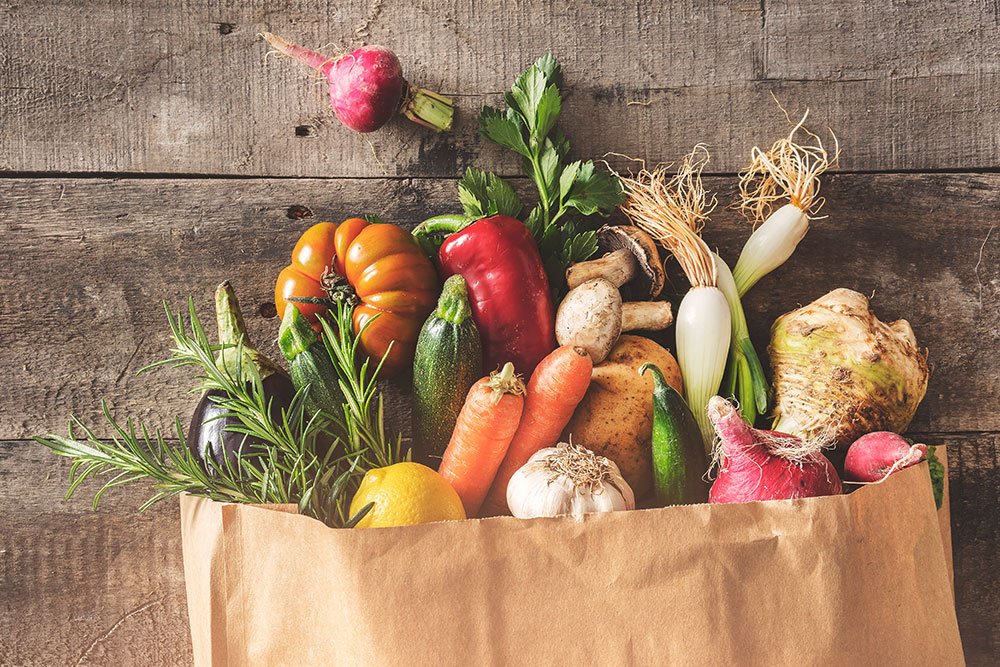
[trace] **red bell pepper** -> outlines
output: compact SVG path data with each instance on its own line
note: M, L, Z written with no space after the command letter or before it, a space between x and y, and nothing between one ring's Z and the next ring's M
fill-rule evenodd
M507 361L512 362L517 372L529 376L539 361L556 347L554 328L554 308L545 271L534 239L522 222L510 217L496 215L478 220L446 238L439 251L439 261L442 279L460 273L466 280L474 318L482 337L485 369L500 368Z

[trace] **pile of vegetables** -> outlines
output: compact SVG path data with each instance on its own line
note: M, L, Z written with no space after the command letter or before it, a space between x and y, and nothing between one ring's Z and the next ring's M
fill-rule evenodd
M164 366L194 368L202 396L187 434L178 416L173 434L153 430L136 421L116 419L106 404L101 404L112 437L106 439L74 417L68 437L51 435L35 439L52 451L73 461L67 498L87 479L100 476L104 481L94 496L95 509L105 491L128 483L148 482L155 491L142 509L183 492L225 502L298 504L299 511L336 527L353 525L364 516L349 514L351 500L367 470L391 465L405 458L401 439L385 436L381 399L376 382L380 366L364 356L360 342L364 331L353 333L351 309L345 302L337 303L330 319L321 319L320 344L307 348L321 361L322 385L344 398L317 411L307 409L315 383L296 373L292 375L293 396L287 397L288 376L273 362L249 346L240 310L230 285L224 282L217 291L216 302L220 342L212 342L190 300L186 313L166 311L173 345L168 358L143 370Z
M821 207L820 177L839 157L800 122L767 149L754 148L739 182L737 207L755 227L732 270L705 237L718 199L702 182L710 151L699 143L673 167L663 165L618 175L590 160L569 160L569 140L556 126L563 105L561 68L546 55L521 74L505 97L505 109L484 108L479 117L480 135L514 152L538 195L530 209L503 178L469 167L457 184L461 212L428 218L412 231L360 216L316 224L303 231L275 282L274 301L281 320L277 338L288 372L251 345L232 287L224 282L216 292L218 339L212 342L190 304L186 316L167 311L174 348L162 365L195 368L200 398L186 433L179 417L172 435L105 413L114 436L106 441L75 419L68 437L48 435L37 441L73 461L69 495L91 476L105 476L94 502L109 488L146 479L156 490L147 505L183 492L231 502L289 502L332 526L376 527L511 514L528 518L686 504L798 499L842 493L845 485L874 483L928 458L935 478L941 476L931 448L902 437L927 389L928 364L907 321L880 322L862 294L841 287L775 320L768 348L773 386L749 335L742 301L757 282L789 259ZM338 117L355 131L377 130L397 109L439 130L451 125L451 101L405 83L394 55L380 47L366 47L334 60L266 33L272 46L324 73ZM385 432L378 378L407 384L413 391L412 441ZM689 285L675 313L664 292L667 259L675 259ZM659 333L675 324L676 360ZM619 209L625 224L604 220Z

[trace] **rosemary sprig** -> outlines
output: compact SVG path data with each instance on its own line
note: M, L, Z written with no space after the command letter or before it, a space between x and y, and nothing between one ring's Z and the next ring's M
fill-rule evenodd
M350 499L367 469L396 463L401 457L401 438L387 439L384 430L381 398L376 381L382 361L372 370L367 359L359 364L358 336L352 332L350 305L341 303L334 306L334 325L323 321L324 342L339 375L346 402L341 413L309 415L305 409L307 387L297 391L288 409L282 409L278 419L272 419L271 405L254 365L246 363L241 340L235 347L211 343L189 299L187 319L165 307L173 343L169 358L145 367L141 372L161 367L196 367L200 391L219 390L223 395L212 399L240 423L226 425L228 430L261 439L267 446L249 444L233 460L218 464L209 456L203 464L188 446L179 417L174 419L175 441L130 419L121 424L102 400L102 412L113 434L104 440L73 416L67 437L49 434L35 439L54 453L73 460L66 497L71 498L85 480L99 477L105 480L94 496L95 510L103 494L113 488L146 479L156 491L139 509L144 510L158 502L184 492L216 500L243 503L297 503L300 511L334 526L352 526L363 514L347 516ZM85 437L78 440L76 429Z

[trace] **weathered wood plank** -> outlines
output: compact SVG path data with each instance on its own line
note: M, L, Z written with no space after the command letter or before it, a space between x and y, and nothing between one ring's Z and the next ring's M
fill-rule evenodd
M0 480L6 493L0 496L0 627L8 628L0 637L2 663L28 666L64 664L131 666L190 664L178 517L173 500L146 514L136 515L135 509L145 496L144 489L119 490L105 495L100 512L92 513L87 497L95 487L86 485L74 501L60 502L69 465L29 442L0 442ZM994 575L1000 507L997 492L997 434L956 436L935 434L932 441L949 444L957 612L969 665L991 664L1000 647L1000 584Z
M449 3L315 2L294 1L277 8L266 2L157 2L45 0L28 4L0 3L0 171L127 172L319 176L454 175L470 163L512 174L517 162L474 136L478 107L493 102L532 58L550 50L562 59L571 91L564 124L580 155L599 156L611 151L653 159L673 158L698 140L717 148L712 170L731 173L741 167L751 143L771 140L784 124L770 97L772 91L790 110L812 107L815 123L832 125L847 148L841 166L848 170L906 170L997 167L1000 149L1000 21L989 3L881 3L871 6L836 0L809 8L798 3L586 2ZM266 28L310 44L342 49L367 41L388 44L399 53L410 79L455 95L461 110L454 135L437 137L401 119L377 135L356 136L340 128L324 100L323 83L296 64L275 58L263 65L264 45L255 35Z
M996 575L997 555L1000 551L1000 472L1000 434L984 434L965 438L942 436L944 443L971 443L949 448L949 470L956 599L961 635L969 664L993 665L1000 654L1000 584ZM984 585L990 579L994 583Z
M137 489L107 495L99 511L93 512L87 495L67 503L61 500L66 487L67 464L32 442L0 442L0 587L0 664L33 667L56 665L177 665L190 665L192 658L186 616L186 604L181 556L179 515L175 503L167 503L142 515L134 510L145 496Z
M388 220L410 225L426 216L455 209L453 184L436 180L193 180L12 179L0 181L0 223L5 243L0 248L0 285L6 316L0 320L0 383L0 439L26 438L41 431L63 431L69 411L97 424L99 398L107 398L117 411L166 427L174 414L186 415L194 401L185 372L158 371L154 376L133 377L136 369L164 354L166 338L161 300L179 307L192 294L208 319L212 288L223 279L231 279L241 296L254 340L277 356L272 302L273 278L285 263L297 232L319 217L341 218L380 203ZM1000 383L994 354L1000 335L995 319L1000 299L1000 233L990 234L1000 202L1000 175L844 175L829 179L824 189L829 205L788 265L755 288L745 299L754 339L762 349L773 317L841 285L874 295L874 307L883 319L907 318L930 353L932 377L928 396L912 427L920 431L1000 430ZM732 260L749 231L729 210L720 210L705 236ZM733 179L712 178L711 187L731 188ZM306 220L291 219L302 212L292 206L306 207L315 216Z

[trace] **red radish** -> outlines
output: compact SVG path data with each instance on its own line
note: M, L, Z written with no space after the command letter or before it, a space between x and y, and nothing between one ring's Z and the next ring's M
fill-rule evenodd
M262 36L276 50L309 66L323 74L329 82L330 102L339 120L349 128L357 132L372 132L382 127L395 113L400 112L412 121L438 131L449 131L452 125L453 107L451 98L408 84L403 77L400 63L396 55L388 49L374 45L364 46L342 57L332 57L289 42L266 31Z
M717 455L721 455L718 474L709 494L709 503L736 503L763 500L791 499L840 494L842 490L841 481L834 467L815 445L811 445L794 436L772 431L754 429L745 422L736 408L725 399L717 396L710 399L708 406L708 415L721 441Z
M849 448L845 460L845 477L851 481L862 482L877 482L885 479L888 475L920 462L927 454L927 446L923 444L911 444L904 438L896 433L881 431L860 436Z

